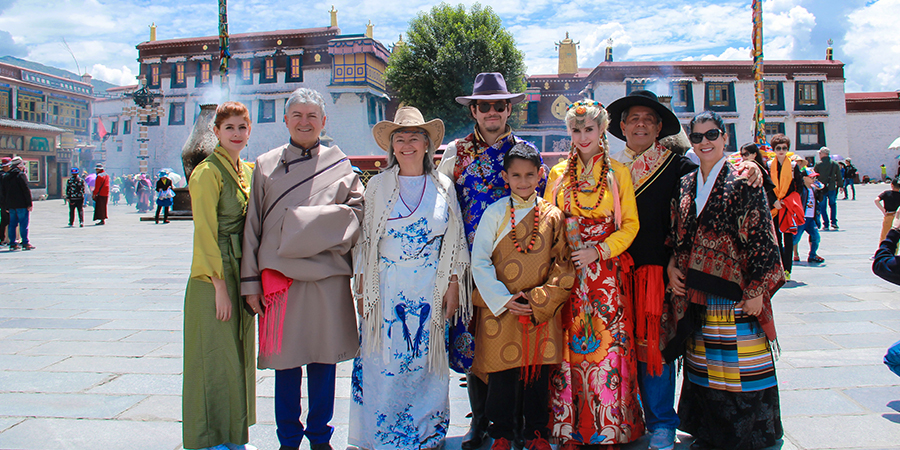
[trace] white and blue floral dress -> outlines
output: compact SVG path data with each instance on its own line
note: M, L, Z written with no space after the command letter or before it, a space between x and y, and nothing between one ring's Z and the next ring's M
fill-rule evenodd
M381 347L368 353L363 341L361 355L355 359L352 377L352 400L350 408L350 444L367 450L394 449L416 450L441 446L449 425L449 372L437 373L429 370L427 362L430 345L445 345L444 341L432 342L429 330L430 315L443 313L433 308L435 281L441 247L450 216L448 204L438 192L428 175L419 177L400 177L401 197L395 203L383 237L378 242L379 249L380 293L382 314Z

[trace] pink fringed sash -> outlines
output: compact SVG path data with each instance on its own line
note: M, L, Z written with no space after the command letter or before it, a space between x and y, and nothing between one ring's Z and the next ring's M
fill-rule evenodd
M261 276L264 298L264 315L259 318L259 354L265 356L281 353L282 345L283 328L288 291L294 280L273 269L263 269Z

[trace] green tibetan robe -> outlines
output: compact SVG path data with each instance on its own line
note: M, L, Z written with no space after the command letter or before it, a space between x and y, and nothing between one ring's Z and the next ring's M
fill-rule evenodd
M241 445L248 443L248 427L255 423L255 318L245 310L239 289L241 248L251 174L249 165L239 161L242 173L239 177L226 151L219 148L193 170L189 184L195 228L192 269L185 296L184 319L183 428L183 445L185 449L196 449L216 446L225 443ZM224 278L232 305L231 319L225 323L216 319L215 291L209 277Z

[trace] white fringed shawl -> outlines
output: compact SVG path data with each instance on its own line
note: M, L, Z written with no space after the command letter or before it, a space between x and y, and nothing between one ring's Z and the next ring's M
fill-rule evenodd
M353 292L357 302L362 301L362 332L364 336L365 348L360 351L369 353L381 347L381 325L383 320L380 293L380 282L378 245L381 237L385 235L388 218L399 196L399 166L394 166L375 176L367 183L365 195L365 209L362 236L353 250L354 264ZM461 316L468 324L473 313L471 295L474 286L469 268L469 253L460 211L453 182L447 176L433 170L429 175L438 192L447 202L450 218L439 256L435 287L433 293L428 362L430 372L445 373L448 369L449 364L444 342L445 325L444 320L443 297L448 288L451 275L456 274L459 280L459 308L452 320L454 324Z

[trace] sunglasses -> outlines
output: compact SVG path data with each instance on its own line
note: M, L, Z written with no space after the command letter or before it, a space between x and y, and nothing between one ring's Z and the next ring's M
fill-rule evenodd
M703 133L696 133L692 132L687 136L692 143L697 144L701 143L704 137L709 141L713 141L719 138L720 135L724 134L724 132L718 129L713 129Z
M477 104L478 110L482 113L488 113L493 106L494 111L498 112L502 112L506 110L507 106L506 102L496 102L492 103L481 103Z

